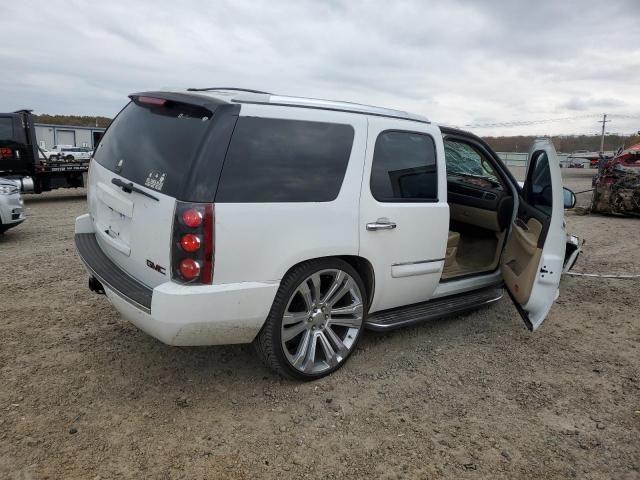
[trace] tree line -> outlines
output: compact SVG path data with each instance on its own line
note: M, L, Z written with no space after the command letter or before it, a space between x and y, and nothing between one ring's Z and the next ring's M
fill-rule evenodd
M70 125L94 127L96 126L104 128L108 127L112 119L107 117L99 116L58 115L40 114L34 116L34 122L39 123L46 123L58 125ZM600 135L571 135L569 136L550 136L557 151L564 153L571 153L579 150L598 151L600 147ZM488 136L482 138L497 152L521 152L526 153L533 141L540 136ZM625 148L640 142L640 135L623 136L619 135L606 135L604 151L614 151L621 147Z
M66 115L34 114L33 117L35 123L44 123L56 125L67 125L91 127L99 127L104 128L108 127L112 120L111 118L100 116L90 116Z
M581 150L591 151L599 151L601 138L599 135L577 135L573 136L550 136L556 151L564 153L570 153ZM501 152L519 152L526 153L534 140L541 136L490 136L482 138L496 151ZM626 136L620 135L605 135L604 151L614 151L621 147L626 148L635 144L640 143L640 135L634 135Z

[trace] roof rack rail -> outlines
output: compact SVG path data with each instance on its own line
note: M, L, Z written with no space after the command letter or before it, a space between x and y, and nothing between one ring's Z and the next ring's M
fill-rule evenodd
M419 115L397 110L354 103L301 97L283 96L256 90L234 87L212 87L208 88L188 88L187 91L194 92L210 92L214 95L219 91L241 92L224 101L235 103L254 104L307 108L338 111L401 119L426 123L430 123L426 117Z
M208 88L187 88L187 91L201 92L208 91L223 90L236 91L252 93L259 94L265 94L270 95L270 93L262 91L251 89L232 87L210 87Z

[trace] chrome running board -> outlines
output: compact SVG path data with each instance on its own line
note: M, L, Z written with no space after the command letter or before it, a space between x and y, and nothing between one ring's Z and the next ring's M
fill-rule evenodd
M368 316L365 325L368 329L376 331L386 331L426 321L458 314L487 305L491 304L501 299L504 294L503 287L499 286L437 299L431 301L374 313Z

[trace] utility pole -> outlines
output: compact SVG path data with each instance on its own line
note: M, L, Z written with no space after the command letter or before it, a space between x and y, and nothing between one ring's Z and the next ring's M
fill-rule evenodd
M604 153L604 145L605 135L606 123L611 121L612 120L607 120L607 114L603 114L603 120L599 121L599 123L602 123L602 130L600 148L600 153Z

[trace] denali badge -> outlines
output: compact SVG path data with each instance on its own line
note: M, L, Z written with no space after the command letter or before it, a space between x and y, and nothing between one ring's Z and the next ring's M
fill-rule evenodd
M156 264L150 260L147 259L146 262L147 266L152 269L164 275L166 275L166 271L165 267L159 266L161 265Z
M145 186L160 191L162 190L166 174L158 171L151 171L148 176L145 182Z

